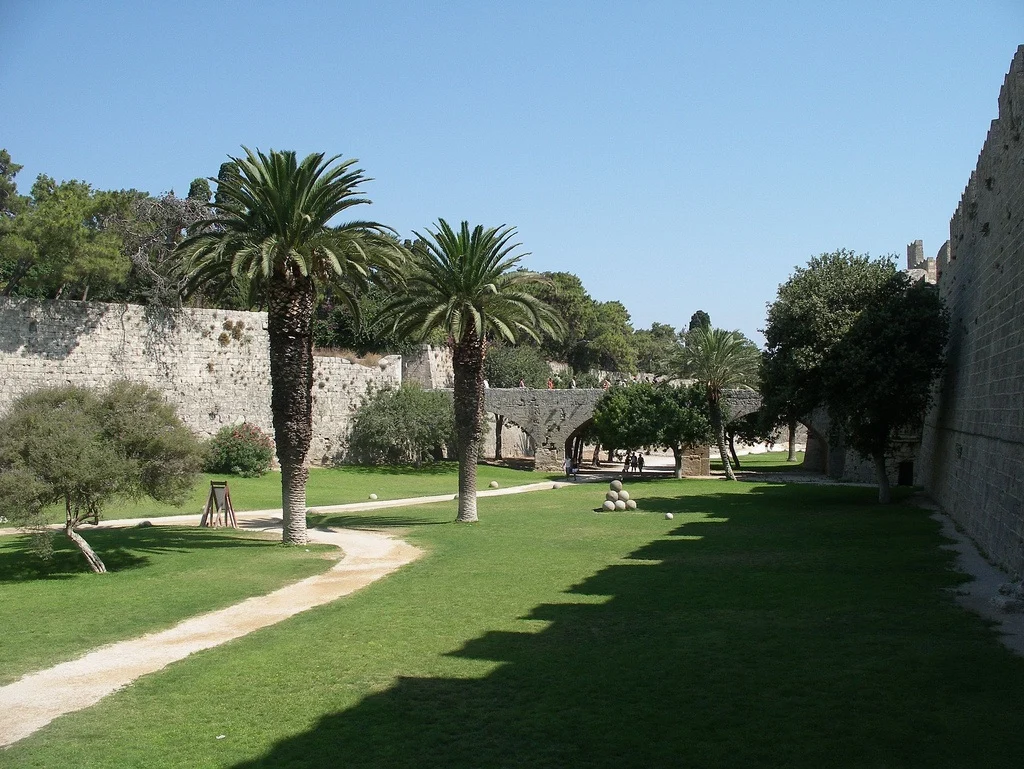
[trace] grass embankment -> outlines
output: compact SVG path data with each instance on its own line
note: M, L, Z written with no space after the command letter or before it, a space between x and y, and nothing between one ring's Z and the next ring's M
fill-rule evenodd
M0 537L0 624L3 648L0 658L0 686L30 672L67 660L101 645L169 627L183 619L237 603L323 571L335 562L324 555L338 553L336 548L319 545L291 549L261 537L236 531L171 527L100 529L87 532L88 541L100 554L111 573L93 576L81 555L63 535L55 538L54 560L45 564L26 549L28 536Z
M946 589L959 584L935 523L919 508L874 505L872 489L669 480L628 485L641 505L636 513L596 513L604 488L587 486L480 500L480 525L453 525L454 503L324 518L329 523L372 525L396 531L429 551L425 557L363 591L172 666L83 712L61 719L3 754L6 767L152 767L409 767L890 766L1019 766L1024 734L1014 723L1024 685L1024 661L1002 648L982 621L958 609Z
M408 466L374 468L364 467L312 468L307 486L307 506L312 507L363 502L374 492L382 500L458 493L458 470L455 462L442 462L416 468ZM200 513L207 500L211 480L228 480L234 510L239 511L281 508L281 475L275 471L258 478L249 478L204 474L185 504L179 507L150 500L117 499L104 508L103 519L157 517ZM478 468L478 486L482 491L494 480L504 487L534 483L563 476L480 464ZM55 507L48 517L54 523L63 522L63 509Z

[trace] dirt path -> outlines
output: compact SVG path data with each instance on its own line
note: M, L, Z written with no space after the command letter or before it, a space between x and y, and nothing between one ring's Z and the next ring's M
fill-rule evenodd
M79 658L24 677L0 689L0 746L8 746L34 732L61 715L86 708L145 674L152 673L195 652L221 644L356 591L418 558L423 552L401 540L368 531L312 529L308 532L313 542L337 545L345 555L331 570L221 610L190 618L167 630L105 646ZM251 529L272 529L275 523L265 518L251 517L242 526ZM130 521L116 521L112 524L126 525ZM165 523L155 517L153 523Z

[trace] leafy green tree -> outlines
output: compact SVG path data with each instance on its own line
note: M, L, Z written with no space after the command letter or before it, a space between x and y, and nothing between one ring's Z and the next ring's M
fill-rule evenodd
M210 185L208 180L204 178L197 178L192 181L187 196L188 200L196 200L203 204L209 203L212 193Z
M721 400L724 391L728 389L753 389L757 381L759 354L756 345L739 332L700 326L688 333L686 343L681 352L681 375L695 380L704 389L710 412L711 421L727 478L736 480L727 452L724 427L725 421Z
M181 503L195 484L202 456L200 444L158 392L138 383L120 382L101 392L71 386L37 391L20 398L0 422L0 512L19 525L34 529L43 537L50 531L42 527L44 507L62 501L65 508L64 534L80 549L93 573L105 573L106 567L77 529L85 523L98 523L104 504L117 494Z
M749 445L764 443L773 443L778 439L779 435L777 424L774 420L766 420L763 411L751 412L739 418L727 420L725 429L729 452L731 456L734 467L739 470L741 464L735 449L735 440L738 439Z
M630 450L655 446L670 448L674 456L674 477L682 478L682 460L686 449L707 444L714 438L704 389L700 386L678 388L663 384L640 383L608 389L595 406L593 430L602 445Z
M833 346L844 337L865 306L896 271L891 257L875 261L866 256L843 249L813 257L806 267L796 269L792 277L779 287L776 301L769 307L765 331L766 345L761 362L761 392L767 408L782 421L790 422L809 413L825 403L823 364Z
M597 302L588 293L576 275L562 272L543 273L549 282L537 288L537 296L551 307L564 321L564 331L557 335L542 335L541 349L549 359L569 363L576 372L600 369L631 372L636 370L637 354L629 313L621 302Z
M577 370L584 370L590 366L586 358L586 335L596 319L596 304L575 274L562 272L545 272L545 282L536 286L534 290L538 298L551 307L564 321L564 331L557 335L541 333L540 348L547 359L571 363Z
M45 175L40 175L32 187L31 195L18 203L16 215L0 229L0 282L4 283L3 295L18 295L42 298L62 298L68 296L84 300L92 294L95 298L110 298L127 274L130 264L121 252L121 238L107 226L107 221L128 204L128 193L95 191L86 183L73 180L60 183Z
M588 364L585 368L597 368L616 371L633 372L637 371L637 358L629 312L620 301L597 302L594 324L588 329L585 341L586 353L577 361L568 361L575 367L584 361Z
M692 331L698 328L711 328L711 320L709 314L703 310L696 310L691 317L688 326L688 331Z
M488 345L484 366L484 376L491 387L504 388L517 387L521 381L529 388L542 388L546 386L546 381L552 374L551 369L538 348L525 345L512 345L496 343Z
M913 282L904 272L894 272L869 298L842 338L832 346L822 366L823 391L831 419L842 428L848 445L864 457L873 460L879 487L879 502L887 503L892 500L884 457L896 436L919 431L932 398L932 384L942 371L949 324L948 315L935 288L922 282Z
M676 330L671 325L654 322L649 330L640 329L634 332L633 341L639 370L658 375L665 375L671 372L673 358L678 347L678 336Z
M418 466L425 460L441 457L443 445L453 445L454 419L451 399L444 392L426 391L414 384L404 384L398 389L383 389L369 395L354 416L347 447L346 462L367 465L392 464L412 462Z
M346 303L336 301L329 286L322 294L314 318L314 342L317 348L332 348L352 350L360 355L371 353L404 354L411 352L416 343L396 335L394 328L394 318L384 310L402 288L398 285L377 284L370 286L356 297L356 311L352 310ZM433 339L432 342L443 344L443 339Z
M5 149L0 148L0 218L12 216L16 213L18 197L15 177L23 167L13 162L9 152Z
M514 253L519 244L513 242L514 227L483 228L463 222L457 232L442 218L435 229L424 236L416 233L413 264L407 277L406 296L398 297L390 307L396 318L396 328L401 334L420 338L437 329L444 330L453 353L455 418L459 467L459 522L477 521L476 470L483 430L483 368L489 334L513 343L523 335L539 340L542 331L554 337L560 320L531 290L544 281L541 275L517 268L523 255Z
M305 463L312 433L312 322L319 289L330 284L336 298L355 308L355 297L377 274L394 272L402 254L381 224L359 220L332 226L332 219L354 206L370 202L360 196L359 186L367 180L362 170L354 168L355 160L338 161L338 156L326 159L323 153L312 153L300 162L292 151L252 152L245 147L246 157L232 158L234 168L223 166L211 217L197 224L198 233L186 239L179 247L187 259L191 286L226 290L241 276L264 297L268 310L273 426L282 476L283 542L297 544L306 543L306 485L309 470Z

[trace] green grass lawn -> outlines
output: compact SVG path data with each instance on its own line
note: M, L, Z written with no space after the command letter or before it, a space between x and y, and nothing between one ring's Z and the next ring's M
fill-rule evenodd
M290 549L267 539L238 531L172 527L83 530L84 534L111 573L93 576L80 554L63 535L55 538L54 560L45 564L26 548L28 536L0 537L0 626L3 630L0 658L0 686L25 674L72 658L101 645L169 627L182 619L230 605L326 570L333 564L336 548L320 545Z
M807 472L802 466L805 452L796 452L797 462L787 462L788 451L775 451L755 454L740 455L741 470L748 470L774 473L783 472ZM714 457L711 461L711 469L717 471L723 471L724 469L720 459Z
M458 489L457 463L442 462L417 468L399 466L378 468L364 467L312 468L307 489L307 505L311 507L362 502L373 492L382 500L456 493ZM103 518L111 519L170 516L201 512L209 493L209 480L228 480L234 509L238 511L281 508L281 475L275 471L258 478L249 478L204 474L186 503L180 507L145 499L137 501L128 499L115 500L104 508ZM478 465L478 487L485 490L492 480L504 487L534 483L546 480L562 478L561 474L547 474L487 465ZM63 508L54 507L48 517L54 523L63 522Z
M961 581L927 512L907 506L876 506L871 488L663 480L627 485L641 505L636 513L596 513L604 487L588 485L480 500L480 525L454 525L454 503L324 518L321 522L385 528L428 550L427 556L360 592L171 666L84 711L65 717L1 754L4 767L616 767L961 767L1020 767L1024 733L1018 726L1024 662L1003 649L985 623L955 607L949 590Z

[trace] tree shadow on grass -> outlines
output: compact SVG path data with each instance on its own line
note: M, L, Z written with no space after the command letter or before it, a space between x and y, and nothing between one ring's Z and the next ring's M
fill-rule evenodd
M309 516L309 525L318 528L382 529L415 527L433 525L442 525L454 522L449 520L433 520L400 515L380 515L374 514L366 515L358 514L329 514Z
M146 567L152 554L210 549L273 547L279 543L268 540L215 533L209 529L178 527L118 527L100 528L82 527L79 531L101 558L110 573ZM31 535L24 535L8 538L0 543L0 583L67 579L90 571L79 550L60 532L54 532L53 537L53 557L45 561L31 549Z
M779 486L745 492L644 499L644 510L696 516L567 590L564 602L540 604L520 619L533 621L526 632L490 631L467 641L448 656L494 664L477 678L398 677L387 690L365 696L355 707L323 716L310 730L279 741L267 754L236 767L464 767L837 766L967 766L984 753L986 766L1017 766L1024 746L1024 732L1005 728L1005 713L1015 712L1024 682L1024 663L1001 651L984 626L958 611L940 590L949 584L948 556L936 548L936 526L919 511L896 507L865 509L857 490L825 488L805 496Z
M346 474L377 476L395 475L400 476L452 476L457 477L458 469L458 464L454 462L443 461L439 462L425 463L419 466L411 465L341 465L336 469L343 470Z

